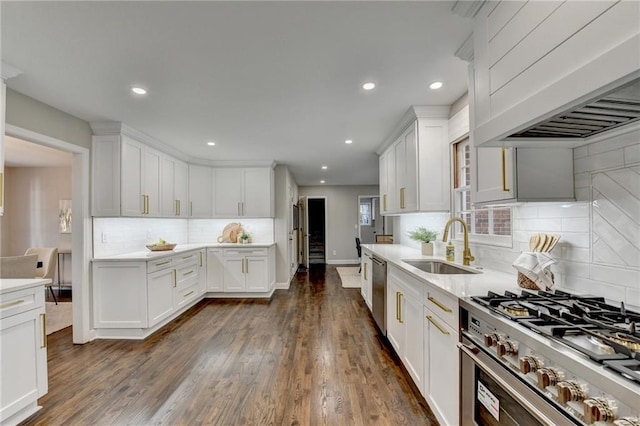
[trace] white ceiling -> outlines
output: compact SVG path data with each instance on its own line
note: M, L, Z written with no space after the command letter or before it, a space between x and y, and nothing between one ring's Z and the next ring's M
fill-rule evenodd
M12 167L72 167L73 155L66 152L17 139L6 135L4 139L5 145L5 166Z
M316 185L324 178L327 185L378 184L377 150L410 105L450 105L466 92L466 63L454 57L454 53L471 32L471 21L451 14L452 2L181 2L1 2L2 60L24 72L8 81L8 87L88 121L107 120L120 121L180 150L191 157L206 160L271 160L288 165L299 185ZM129 93L132 84L147 87L149 94L142 99ZM446 85L438 91L428 90L428 84L439 79ZM361 87L367 80L377 83L376 89L367 93ZM207 140L216 140L216 147L207 147ZM354 144L344 145L344 139L352 139Z

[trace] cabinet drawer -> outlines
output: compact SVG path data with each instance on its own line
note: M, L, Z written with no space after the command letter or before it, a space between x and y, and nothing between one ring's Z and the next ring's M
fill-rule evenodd
M178 289L182 289L198 283L199 268L196 256L194 256L194 260L180 267L176 268L176 286Z
M422 299L424 292L424 288L425 286L422 282L401 270L391 266L388 270L389 272L389 277L402 284L402 290L407 293L404 297L410 297L414 298L418 300Z
M232 248L224 249L224 257L232 257L255 256L267 256L268 250L266 247L261 248Z
M458 300L455 296L448 294L444 291L429 287L427 290L424 301L424 305L447 324L455 330L457 330L459 325L458 322Z
M198 251L191 251L193 252L188 252L172 257L173 265L174 267L191 262L197 261L199 263L200 260Z
M147 273L151 273L172 267L174 263L174 257L165 257L167 258L162 258L154 260L147 261Z
M0 318L4 318L44 306L45 297L44 286L31 288L7 293L0 295Z
M179 288L177 292L176 300L177 308L179 308L188 303L192 301L199 296L198 285L197 279L193 284L181 289Z

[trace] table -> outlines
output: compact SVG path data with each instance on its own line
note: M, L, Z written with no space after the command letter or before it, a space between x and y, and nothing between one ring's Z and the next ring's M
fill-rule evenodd
M61 277L63 276L64 268L64 259L65 255L67 255L71 256L71 250L67 249L59 249L58 252L57 264L58 270L58 281L59 293L61 289L61 284L64 284L64 281L61 281ZM62 260L62 270L61 267L61 258Z

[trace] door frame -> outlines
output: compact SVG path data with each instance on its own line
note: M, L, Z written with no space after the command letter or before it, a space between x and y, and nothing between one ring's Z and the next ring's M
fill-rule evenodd
M72 171L72 209L73 213L72 230L72 256L77 260L72 265L72 286L73 302L72 306L73 338L73 344L83 344L95 338L95 331L92 327L91 315L93 310L91 304L91 289L89 267L92 254L92 222L89 209L90 187L90 150L86 148L7 123L5 127L5 134L29 142L67 152L73 154Z
M306 267L309 268L309 240L308 236L309 220L309 214L308 201L311 199L320 199L324 200L324 219L325 223L324 232L325 263L328 264L329 262L328 256L329 251L328 226L328 207L327 205L328 201L326 196L305 196L305 227L305 253Z

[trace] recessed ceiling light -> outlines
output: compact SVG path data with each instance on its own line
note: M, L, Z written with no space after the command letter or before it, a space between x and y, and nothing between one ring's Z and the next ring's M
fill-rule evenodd
M132 87L131 90L134 94L141 95L145 95L147 92L147 90L141 87L140 87L134 86L136 87Z
M325 166L320 167L323 169L321 170L327 170L327 168L329 167Z
M321 180L320 183L324 184L325 182L325 180Z
M443 83L438 81L431 83L429 87L434 90L437 89L441 88L443 85Z
M208 140L207 145L211 146L215 146L217 144L213 141L209 141Z
M351 144L354 142L351 140L345 140L345 144Z
M364 84L362 86L364 90L370 90L374 89L376 85L372 82L368 82Z

